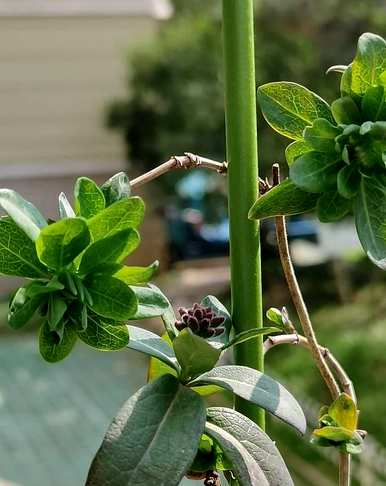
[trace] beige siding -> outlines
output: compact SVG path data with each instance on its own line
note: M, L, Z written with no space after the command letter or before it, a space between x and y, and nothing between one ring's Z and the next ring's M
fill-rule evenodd
M125 88L127 70L125 61L128 49L146 41L156 29L156 20L145 17L84 17L0 18L0 164L37 163L47 163L64 164L68 161L98 163L118 162L124 159L124 150L121 140L103 127L103 114L106 104L110 99L123 93Z

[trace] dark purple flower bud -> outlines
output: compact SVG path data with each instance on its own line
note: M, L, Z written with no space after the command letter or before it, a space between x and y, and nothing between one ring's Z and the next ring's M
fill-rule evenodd
M194 317L195 317L199 320L203 319L204 315L204 313L202 309L198 308L197 307L194 311Z
M211 319L211 327L217 327L224 323L225 319L225 317L221 316L216 316Z
M185 323L181 321L177 321L175 324L175 326L178 331L182 331L183 329L187 327Z
M185 313L182 317L183 322L186 324L188 324L189 318L190 320L190 315L186 313L186 315Z
M199 332L200 328L199 322L194 316L190 316L188 320L188 325L193 332L194 333L195 333Z
M178 311L181 317L185 314L189 313L187 312L189 311L185 308L181 307L178 310Z

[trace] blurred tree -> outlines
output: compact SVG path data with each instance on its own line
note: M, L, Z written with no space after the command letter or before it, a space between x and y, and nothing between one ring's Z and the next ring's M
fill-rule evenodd
M124 99L113 101L107 113L107 125L121 133L127 145L127 155L130 160L149 169L172 154L191 151L221 160L225 157L220 11L220 2L216 0L174 0L175 15L162 25L156 39L129 59L130 71L128 82L128 96ZM317 4L312 0L261 0L256 11L256 67L258 84L278 80L297 81L320 93L330 101L338 94L338 81L332 73L326 78L323 73L330 65L346 63L352 59L354 51L353 43L361 32L369 30L385 35L386 8L381 0L326 0ZM269 167L272 162L283 160L284 145L263 121L259 119L260 131L259 143L263 167ZM172 174L162 182L174 182L181 174Z

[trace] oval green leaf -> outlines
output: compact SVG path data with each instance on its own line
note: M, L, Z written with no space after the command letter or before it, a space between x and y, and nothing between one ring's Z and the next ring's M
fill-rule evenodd
M129 342L129 332L127 327L125 324L109 320L92 313L88 312L86 329L77 331L78 337L86 344L96 349L103 351L116 351L125 348Z
M235 475L240 486L253 486L257 485L262 486L269 486L269 483L260 466L249 453L242 443L227 431L220 427L210 422L207 422L205 429L206 434L210 436L214 441L218 443L228 461L232 464L232 468Z
M88 229L87 224L82 218L66 218L50 225L41 230L40 234L36 242L36 248L38 256L41 262L53 269L60 270L68 265L87 247L90 241L90 233Z
M100 265L110 263L119 262L128 256L139 245L139 236L136 230L130 228L118 232L112 235L94 242L87 248L82 257L79 267L79 275L86 275Z
M41 278L47 276L47 270L39 260L36 251L35 244L17 224L10 217L2 217L0 220L0 274L18 276L29 278Z
M41 355L47 362L54 363L65 359L71 352L77 340L77 334L75 328L69 323L65 323L62 336L60 337L56 331L51 331L47 321L41 326L39 338L39 350Z
M68 218L72 218L76 216L75 212L71 206L64 192L59 193L58 201L59 211L59 215L61 219Z
M297 158L295 162L290 167L290 178L294 184L305 191L312 193L321 193L333 189L336 185L337 174L341 167L342 166L337 154L332 154L321 152L312 151L304 154Z
M329 191L322 194L318 200L317 205L317 215L320 221L325 223L338 221L348 214L352 207L352 201L343 197L336 191Z
M90 280L86 281L85 285L92 299L92 303L89 305L92 310L99 315L107 318L120 321L129 319L137 312L137 299L131 288L116 278L109 276L93 276Z
M105 199L102 191L94 181L86 177L81 177L77 179L74 189L75 205L76 214L88 219L96 215L105 208Z
M200 396L179 384L178 380L170 375L165 375L154 382L145 386L126 402L110 426L99 450L91 466L85 486L99 486L103 485L116 486L130 485L143 486L178 486L188 468L194 459L205 424L205 405Z
M294 485L285 463L280 453L275 444L261 428L256 425L253 421L236 411L228 408L220 407L211 407L207 409L207 420L232 435L242 445L258 464L263 472L270 486L292 486Z
M381 269L386 270L386 176L379 176L370 178L363 176L359 187L359 191L355 199L354 206L355 223L358 235L363 248L368 257Z
M189 328L184 328L173 341L173 347L177 360L181 367L181 380L186 381L193 379L199 375L214 368L220 357L221 353L221 349L215 348L206 340L201 337L194 334L192 332Z
M317 202L318 196L299 188L291 179L286 179L278 185L269 190L268 192L258 198L250 210L248 216L251 219L263 219L278 216L300 214L311 211L315 208Z
M299 404L296 400L280 383L268 376L249 367L233 365L235 366L220 366L200 376L191 382L190 386L214 384L228 390L245 399L263 408L290 425L303 434L306 429L306 420L303 412Z
M386 69L386 41L381 37L372 33L364 33L359 37L356 56L352 64L352 69L351 90L356 94L362 96L369 87L380 85L380 80L379 79L381 75Z
M303 132L306 127L311 125L314 120L318 118L324 118L333 123L333 118L329 106L324 100L314 93L301 85L291 82L273 82L259 87L257 93L257 97L264 116L269 125L279 133L289 138L300 141L303 137Z
M307 152L312 151L312 147L303 140L298 140L291 143L286 147L285 151L285 155L287 162L289 166L295 161L297 157Z
M128 228L138 228L143 219L144 211L144 204L141 198L137 197L132 197L118 201L100 212L95 216L91 218L88 222L93 241L97 241L101 239Z

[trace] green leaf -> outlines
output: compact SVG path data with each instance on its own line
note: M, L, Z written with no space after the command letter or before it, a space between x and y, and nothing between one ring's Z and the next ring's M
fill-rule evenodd
M131 228L117 232L112 235L92 243L85 251L82 257L79 267L79 275L86 275L100 265L108 263L118 262L125 258L138 246L139 238L137 231Z
M86 177L81 177L77 179L74 190L75 206L76 214L88 219L96 215L105 208L105 199L102 191L93 180Z
M0 189L0 204L7 213L12 219L24 232L30 239L34 241L38 238L41 228L47 227L47 222L35 206L31 203L24 199L21 195L14 191L9 189Z
M293 396L280 384L267 375L250 368L243 366L220 366L200 376L191 382L190 386L206 385L211 384L217 385L234 393L242 398L258 405L298 430L299 432L304 433L306 429L306 420L303 412L300 406Z
M90 233L88 229L87 224L82 218L66 218L50 225L41 230L40 234L36 242L36 249L40 261L49 267L57 270L61 270L72 262L88 245L90 241Z
M386 119L386 109L385 94L385 90L384 86L375 86L367 89L365 94L362 99L361 108L364 120L377 121Z
M47 273L47 269L42 265L37 256L35 245L20 227L9 217L2 217L0 220L0 274L18 276L29 278L39 278L46 277Z
M369 87L376 86L380 84L379 80L380 76L386 69L386 41L381 37L371 33L364 33L359 37L356 56L352 64L352 78L351 87L352 91L358 95L362 96Z
M236 438L227 431L218 426L208 422L206 423L205 432L216 442L217 442L223 451L226 459L232 463L234 473L240 485L241 486L252 486L256 485L263 486L269 486L269 483L264 473L259 465L253 457L247 450L242 442Z
M289 138L296 140L301 140L303 136L303 132L306 126L312 125L313 121L318 118L324 118L333 123L333 120L329 106L324 100L314 93L306 88L298 84L290 82L276 82L266 84L258 88L257 97L264 116L271 127L281 134Z
M65 313L67 309L67 304L64 299L56 295L51 293L49 296L47 321L51 331L54 331L62 320Z
M329 191L322 194L318 200L317 205L317 215L320 221L325 223L338 221L348 214L352 207L352 203L350 200L343 197L336 191Z
M144 202L138 197L131 197L131 198L119 200L99 213L88 221L89 226L93 241L97 241L101 239L112 235L125 229L132 228L136 229L141 224L144 213Z
M335 119L338 124L343 124L347 125L354 124L361 124L361 114L355 102L352 98L348 96L344 96L334 101L331 105L331 110Z
M175 338L178 333L177 328L176 330L175 324L177 320L172 306L168 299L167 299L165 295L164 296L166 300L167 300L169 304L167 309L166 310L161 316L163 323L169 339L170 339L171 343Z
M62 338L56 331L51 331L47 321L41 326L39 340L39 347L40 353L45 360L52 363L60 361L66 358L72 350L77 340L77 334L75 329L70 323L66 323L64 326Z
M130 318L133 320L140 320L149 318L162 316L169 307L169 302L162 293L155 285L150 284L146 287L131 286L132 291L134 292L136 297L138 301L138 307L136 313Z
M93 274L107 274L115 277L116 278L129 285L143 285L147 284L159 267L159 262L155 260L152 264L146 267L127 266L120 264L106 264L99 266Z
M126 402L110 426L99 450L93 462L85 486L99 486L103 485L116 486L128 485L145 486L178 486L187 470L194 459L205 424L205 406L201 397L187 388L179 384L178 380L170 375L166 375L142 388Z
M262 328L246 330L234 336L228 343L224 345L221 349L224 350L232 346L234 346L255 338L259 336L281 332L281 329L274 327L262 327Z
M55 275L49 282L45 282L35 281L31 282L26 288L27 292L27 296L31 298L37 296L44 294L49 294L57 292L59 290L64 290L64 286Z
M217 344L218 348L219 347L225 344L229 341L229 337L232 326L232 320L230 315L228 311L224 305L215 297L211 295L209 295L200 301L202 306L211 308L216 315L224 317L225 319L224 323L221 325L225 328L225 332L224 332L218 336L215 336L208 339L208 342Z
M326 152L335 153L335 137L339 135L343 131L325 119L321 118L314 121L312 126L305 128L304 133L304 139L307 144L314 150L320 152Z
M358 192L361 179L361 176L357 166L353 164L349 164L341 169L338 174L337 179L337 185L338 191L344 198L350 199L354 197Z
M266 312L266 316L269 320L277 325L281 328L283 327L283 320L282 313L279 309L271 307Z
M69 202L64 192L60 192L58 200L59 210L59 215L61 219L68 218L72 218L76 216L74 211Z
M116 278L109 276L92 276L92 278L84 283L92 299L91 309L99 315L107 318L120 321L129 319L137 312L137 299L131 288Z
M295 162L290 167L290 179L300 188L308 192L315 193L319 193L327 191L334 188L336 185L337 174L341 166L337 153L334 158L334 156L328 153L312 151L305 154L297 158Z
M263 219L276 216L287 215L292 215L299 214L311 211L315 208L318 196L305 191L297 186L291 179L286 179L278 185L269 190L268 192L258 198L250 210L248 216L251 219Z
M128 327L124 324L109 320L92 313L88 313L87 320L87 325L86 329L76 331L78 336L85 344L102 351L115 351L125 348L129 342L129 334Z
M336 423L340 426L345 428L353 432L355 432L357 428L358 414L357 408L355 403L351 397L345 393L342 393L331 405L329 408L329 414Z
M355 199L354 206L355 223L359 238L363 248L368 257L381 269L386 270L386 176L381 175L371 178L370 177L362 176L358 194Z
M228 408L218 407L211 407L207 409L207 420L218 427L232 435L246 450L258 464L270 486L292 486L294 485L285 463L280 453L275 444L261 428L256 425L253 421L236 411Z
M18 289L10 302L8 314L8 322L10 326L14 329L18 329L22 327L28 323L32 318L44 299L43 296L30 297L28 294L28 285L22 287Z
M156 358L172 368L175 371L179 371L179 367L173 350L165 340L153 332L134 326L129 325L128 327L130 336L130 341L127 347L129 348Z
M221 349L217 349L211 345L208 341L192 333L191 329L185 328L179 334L173 341L173 348L177 359L182 369L181 378L184 381L191 380L200 374L210 370L215 366L219 359L221 354Z
M107 207L115 202L129 197L131 192L131 188L129 180L127 176L124 172L119 172L106 181L101 187L101 189L104 195Z
M326 426L319 429L313 430L313 435L319 438L323 438L335 442L339 442L351 439L353 435L353 432L343 427Z
M285 151L285 155L287 162L289 166L295 161L297 157L303 154L312 150L312 147L307 143L303 140L298 140L291 143L286 147Z

